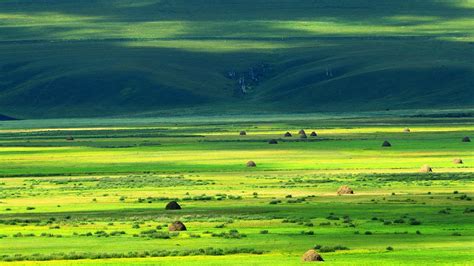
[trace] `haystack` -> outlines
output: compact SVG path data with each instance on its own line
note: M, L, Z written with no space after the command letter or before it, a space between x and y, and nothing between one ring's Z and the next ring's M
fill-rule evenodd
M386 140L385 140L382 145L382 147L391 147L392 146L391 143Z
M239 135L242 136L243 136L247 135L246 131L240 131Z
M187 230L185 225L181 222L180 221L176 221L174 222L168 226L168 230L171 231L185 231Z
M463 142L471 142L470 138L467 136L463 138L462 141Z
M300 134L300 138L306 139L307 137L308 136L304 133L305 134Z
M463 160L458 158L459 159L454 159L453 162L455 164L463 164Z
M423 165L420 170L420 172L424 173L428 173L432 172L432 168L428 165Z
M168 203L165 208L167 210L180 210L181 208L181 207L176 201L172 201Z
M405 133L409 133L412 131L408 128L405 128L404 131Z
M324 261L324 260L319 253L315 252L317 251L313 249L311 249L309 250L303 254L302 259L302 261Z
M290 132L286 132L284 135L284 137L292 137L292 134Z
M248 167L256 167L257 166L255 162L253 161L248 161L246 165Z
M337 191L338 196L339 195L348 194L354 194L354 192L351 188L346 185L341 186Z
M271 144L278 144L278 141L274 139L271 139L271 141L270 139L268 143Z
M312 137L317 137L317 133L314 131L309 135Z
M304 129L302 129L297 133L300 134L306 134Z

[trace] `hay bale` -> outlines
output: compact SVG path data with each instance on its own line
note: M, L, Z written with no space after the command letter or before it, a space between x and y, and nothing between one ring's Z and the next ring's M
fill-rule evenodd
M403 131L406 133L410 133L412 131L408 128L405 128Z
M463 164L463 160L458 158L459 159L454 159L453 162L455 164Z
M314 131L309 135L312 137L317 137L318 136L316 132Z
M246 165L248 167L256 167L257 166L255 162L253 161L248 161Z
M168 203L165 208L167 210L180 210L181 208L181 207L176 201L172 201Z
M292 134L290 132L286 132L284 135L284 137L292 137Z
M420 172L425 173L430 173L432 172L432 168L428 165L423 165L420 170Z
M268 144L278 144L278 141L276 139L272 139L268 141Z
M385 140L382 145L382 147L391 147L392 146L391 143L386 140Z
M174 222L168 226L168 230L171 231L186 231L187 229L185 225L181 222L180 221L176 221Z
M339 195L350 194L354 194L354 192L351 188L346 185L341 186L337 191L338 196Z
M239 135L242 136L246 136L247 135L246 131L240 131Z
M302 129L297 133L301 135L303 134L306 134L304 129Z
M74 141L74 138L71 136L70 136L65 139L68 141Z
M470 138L467 136L463 138L462 141L463 142L471 142Z
M303 254L302 259L303 262L308 261L324 261L324 260L319 253L315 252L317 251L313 249L311 249L309 250Z

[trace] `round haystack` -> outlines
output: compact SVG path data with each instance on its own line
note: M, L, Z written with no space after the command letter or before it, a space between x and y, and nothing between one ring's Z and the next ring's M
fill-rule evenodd
M463 138L462 141L463 142L471 142L470 138L467 136Z
M420 170L420 172L424 173L428 173L432 172L432 168L428 165L423 165Z
M292 134L290 132L286 132L284 135L284 137L292 137Z
M382 147L391 147L392 146L391 143L386 140L385 140L382 145Z
M174 222L168 226L169 231L185 231L187 230L185 225L181 222L180 221L176 221Z
M300 134L300 138L305 139L307 138L307 136L304 132L304 134Z
M459 159L454 159L453 162L455 164L463 164L463 160L458 158Z
M274 139L270 140L267 142L270 144L278 144L278 141Z
M248 161L246 165L248 167L256 167L257 166L255 162L253 161Z
M309 250L303 254L302 259L302 261L324 261L324 260L319 253L315 252L317 251L313 249L311 249Z
M409 133L412 131L408 128L405 128L404 131L405 133Z
M354 194L354 191L349 187L345 185L341 186L337 191L338 196L339 195L350 194Z
M168 203L165 208L167 210L180 210L181 208L181 207L176 201L172 201Z
M309 135L312 137L317 137L317 133L314 131Z
M70 136L65 139L68 141L74 141L74 138L71 136Z
M246 131L240 131L239 135L242 136L243 136L247 135Z
M297 133L300 134L306 134L304 129L302 129Z

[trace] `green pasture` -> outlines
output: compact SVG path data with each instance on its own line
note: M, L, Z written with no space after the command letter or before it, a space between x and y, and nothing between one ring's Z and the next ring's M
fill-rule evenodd
M472 173L474 154L470 143L460 141L465 136L472 136L474 131L471 118L418 118L386 117L354 118L296 115L291 117L284 116L219 118L133 119L54 120L1 122L0 130L0 257L6 265L151 265L235 265L244 263L250 265L299 265L303 252L316 246L327 263L338 265L372 265L376 263L384 265L424 265L428 262L436 264L468 265L473 263L472 196L474 189ZM176 220L184 222L188 230L178 234L168 233L167 225ZM177 211L167 211L163 208L170 200L177 200L184 209ZM355 194L339 196L335 192L342 184L354 188ZM319 136L302 139L297 135L300 128L309 133L316 131ZM433 173L420 173L419 168L428 163L433 169ZM248 160L254 160L258 166L250 169L245 165ZM383 140L391 141L392 147L381 148ZM206 255L189 253L211 248ZM267 144L268 139L278 139L277 145ZM452 164L455 158L463 159L464 164ZM294 134L291 138L282 137L287 130ZM214 249L235 253L215 254ZM247 136L238 136L241 130L246 130ZM402 132L408 126L410 133Z

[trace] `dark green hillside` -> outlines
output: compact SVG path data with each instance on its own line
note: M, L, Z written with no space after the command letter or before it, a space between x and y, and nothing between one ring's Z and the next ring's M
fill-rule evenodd
M399 0L372 1L367 0L96 0L5 0L0 2L0 113L15 117L91 116L163 111L174 113L178 110L188 112L217 113L243 109L248 112L285 111L292 112L374 110L418 108L473 107L474 101L474 2L463 0L436 1L432 0L405 1Z

